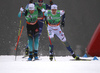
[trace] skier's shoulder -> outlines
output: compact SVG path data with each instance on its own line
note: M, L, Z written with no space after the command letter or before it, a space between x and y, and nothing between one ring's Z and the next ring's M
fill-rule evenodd
M36 5L38 5L38 2L33 3ZM46 3L44 3L41 5L46 5Z
M64 10L60 10L60 13L65 13L65 11Z
M39 4L36 2L32 4L37 5Z
M26 9L25 11L25 15L26 17L29 11L29 9Z
M49 14L51 14L51 10L47 10L45 11Z
M35 7L34 11L38 10L36 6Z
M60 10L60 15L64 15L65 13L65 11L64 10Z
M29 11L28 7L25 12L29 12Z
M28 3L25 8L25 10L27 10L29 5Z
M44 6L48 4L44 3L43 3Z
M57 10L57 14L60 14L60 10Z

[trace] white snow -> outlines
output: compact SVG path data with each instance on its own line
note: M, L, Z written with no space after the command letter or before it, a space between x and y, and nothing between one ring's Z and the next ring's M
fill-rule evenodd
M61 57L55 57L56 61L54 60L55 61L51 61L50 62L49 57L45 56L40 57L40 60L36 61L27 61L27 58L22 59L22 56L18 56L16 62L15 60L15 56L0 56L0 73L100 73L100 61L100 57L97 57L99 60L85 61L71 61L69 60L73 58L71 56ZM85 58L88 59L93 59L93 57L87 57L89 58Z

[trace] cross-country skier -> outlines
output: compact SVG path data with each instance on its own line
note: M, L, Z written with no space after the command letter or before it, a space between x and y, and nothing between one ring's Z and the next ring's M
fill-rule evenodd
M42 11L40 10L43 8L47 10L47 9L50 10L51 9L51 5L54 3L51 1L50 0L50 5L49 5L43 2L45 1L42 0L37 0L39 1L34 3L35 5L38 9L39 14L38 18L39 22L38 20L39 26L39 32L40 36L43 28L43 23L44 15Z
M63 44L64 42L64 44L70 53L71 53L72 57L76 59L77 60L79 60L79 58L80 57L76 56L68 42L67 43L66 38L60 27L60 23L63 28L65 24L65 20L64 22L65 18L65 11L63 10L57 10L57 8L58 6L54 4L52 5L51 6L51 10L48 10L42 9L43 13L45 10L45 14L44 14L47 18L48 27L47 28L49 36L47 37L49 37L50 45L49 45L50 59L52 62L53 58L53 54L54 56L53 51L53 39L55 34L62 42Z
M34 41L34 59L37 60L38 60L38 54L39 40L39 29L38 18L37 20L38 16L38 11L34 4L32 3L30 3L27 10L26 9L25 13L23 8L21 8L19 13L18 16L21 17L21 15L26 15L25 16L25 17L27 25L26 28L27 26L27 32L29 43L28 45L29 49L29 56L28 60L31 61L32 61L33 57L33 49L32 44L33 46L33 39ZM21 13L22 11L22 14Z
M49 10L51 9L51 7L52 3L53 4L52 0L50 0L50 5L49 5L45 3L44 2L43 0L39 0L33 4L35 4L35 8L36 6L38 10L38 18L39 22L38 20L39 28L39 37L41 35L43 27L43 23L44 15L42 11L40 10L44 8L44 9ZM29 4L27 4L26 8L24 9L27 9ZM32 2L33 2L33 0L29 0L31 1L28 3Z
M35 4L35 8L36 6L38 10L38 18L39 30L39 38L42 32L43 27L44 15L42 11L40 10L44 8L46 10L50 10L51 8L52 3L53 4L52 0L50 0L50 5L49 5L45 3L44 2L43 0L39 0L33 4ZM34 3L33 2L33 0L30 0L29 3L29 4L26 5L25 9L27 10L28 7L30 3ZM25 50L28 51L28 49ZM28 53L26 52L25 52L26 54ZM28 48L28 47L27 46L27 48Z

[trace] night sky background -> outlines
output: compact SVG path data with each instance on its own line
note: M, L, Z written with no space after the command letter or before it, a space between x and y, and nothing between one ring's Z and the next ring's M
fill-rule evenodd
M66 15L65 26L63 32L64 32L66 37L67 37L67 40L70 44L72 48L75 52L78 55L83 56L85 54L86 50L86 48L96 28L100 21L100 0L53 0L54 3L58 5L58 9L60 10L64 10L66 11ZM27 3L28 5L29 0L0 0L0 55L14 55L15 53L15 46L17 41L19 25L20 23L20 19L22 22L22 26L24 22L24 17L22 18L18 18L18 13L21 6L26 6ZM49 40L47 34L46 26L44 24L44 28L40 39L39 51L39 55L49 55ZM66 48L59 39L55 36L54 49L54 51L55 55L59 56L63 56L70 55L70 54ZM23 55L25 51L25 48L27 44L27 39L26 26L25 26L23 31L22 34L19 44L18 49L18 55ZM44 0L45 3L49 4L49 0ZM35 3L38 0L34 0Z

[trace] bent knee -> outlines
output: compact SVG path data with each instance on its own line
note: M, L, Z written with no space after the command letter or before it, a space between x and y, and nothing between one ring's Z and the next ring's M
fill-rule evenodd
M67 41L66 40L66 37L62 37L60 40L63 42Z

